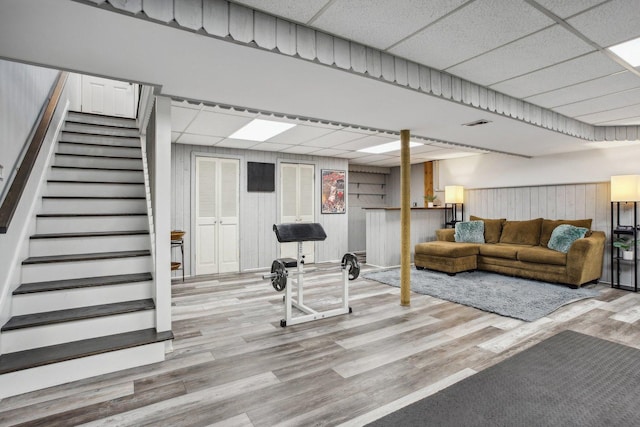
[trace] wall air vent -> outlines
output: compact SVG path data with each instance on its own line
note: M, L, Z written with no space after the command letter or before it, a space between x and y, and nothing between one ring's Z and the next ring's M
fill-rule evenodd
M484 119L481 119L479 120L463 124L463 126L471 127L475 126L484 125L492 122Z

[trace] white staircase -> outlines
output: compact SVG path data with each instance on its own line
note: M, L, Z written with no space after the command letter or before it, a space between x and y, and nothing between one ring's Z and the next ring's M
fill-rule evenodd
M128 119L70 112L62 132L42 201L41 211L36 218L35 234L30 237L28 258L22 262L21 283L13 293L11 302L12 318L1 328L0 353L0 398L96 375L164 360L164 341L172 339L171 332L157 332L155 328L155 312L151 254L139 133L133 119Z

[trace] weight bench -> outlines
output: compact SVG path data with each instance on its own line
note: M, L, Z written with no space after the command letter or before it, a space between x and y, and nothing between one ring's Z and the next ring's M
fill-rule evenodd
M345 254L341 263L343 282L341 307L324 311L317 311L304 304L304 256L302 252L303 241L324 241L327 236L320 223L287 223L272 226L279 243L297 242L297 259L289 258L274 259L271 269L271 274L262 277L266 279L269 278L274 288L279 291L285 290L284 303L285 318L279 323L282 327L345 314L353 312L348 304L348 281L358 277L360 269L356 255L349 253ZM296 286L296 298L293 297L293 286L286 286L289 273L288 269L296 268L295 272L290 273L296 277L291 280ZM304 313L303 315L293 316L293 307Z

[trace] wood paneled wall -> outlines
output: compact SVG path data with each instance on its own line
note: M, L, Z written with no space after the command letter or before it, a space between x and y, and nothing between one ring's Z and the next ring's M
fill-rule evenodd
M513 188L465 189L465 219L472 215L488 218L506 218L512 220L526 220L540 217L550 219L578 219L589 218L593 220L592 229L604 231L608 238L605 251L602 281L610 282L610 257L609 244L611 224L610 213L610 182L601 183L572 184L521 187ZM621 223L628 224L632 222L630 209L622 209ZM622 281L629 280L629 272L625 270L625 276Z
M278 161L314 164L316 168L315 221L322 225L328 236L326 240L315 244L315 259L320 262L341 259L348 246L348 220L347 215L338 214L320 215L320 169L348 170L348 161L344 159L280 153L192 145L172 144L171 229L185 230L185 275L191 275L193 257L192 192L193 181L192 156L195 152L207 155L240 159L240 270L246 270L269 267L274 259L279 256L278 243L272 230L272 225L279 222L278 171ZM276 192L247 192L246 165L247 161L276 163ZM173 249L173 260L179 259L179 249Z
M366 250L366 218L364 208L381 207L388 206L387 201L387 181L388 175L380 173L349 172L348 199L349 242L349 251L361 251Z

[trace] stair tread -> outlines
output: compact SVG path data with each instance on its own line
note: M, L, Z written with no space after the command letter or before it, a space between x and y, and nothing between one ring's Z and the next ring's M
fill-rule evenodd
M79 145L94 148L102 148L100 147L109 148L124 149L137 150L141 151L141 147L137 146L124 146L107 144L93 143L88 142L68 141L62 139L58 142L61 144L74 145ZM59 154L65 154L64 152Z
M130 160L142 160L141 156L134 157L130 156L118 156L100 155L88 154L66 153L56 153L56 156L70 156L75 157L94 158L107 159Z
M1 328L2 332L33 327L88 319L155 309L155 305L152 299L139 300L122 302L92 306L38 313L24 315L14 316Z
M92 232L61 233L41 234L36 234L31 236L30 239L44 239L67 238L101 237L112 236L121 236L144 235L150 233L146 230L133 230L129 231L114 231Z
M2 332L10 331L38 326L50 325L56 323L72 322L78 320L92 319L98 317L112 316L118 314L133 313L137 311L152 310L156 307L151 298L147 299L89 306L89 307L72 308L65 310L48 311L43 313L26 314L19 316L14 316L1 328Z
M97 137L104 138L128 138L139 142L139 136L116 135L95 134L88 132L82 132L74 130L63 129L62 131L61 140L63 140L65 136L64 134L73 134L77 135Z
M117 185L138 185L142 186L145 184L142 182L130 182L108 181L94 181L72 180L48 180L47 183L61 183L84 184L94 184Z
M146 216L146 213L84 213L80 214L76 213L58 213L54 214L38 214L36 218L62 218L85 217L101 217L114 216L118 217L127 216Z
M136 331L83 340L1 355L0 360L0 375L8 373L89 356L165 341L173 339L173 333L170 331L158 332L154 329L145 329Z
M93 199L104 200L102 199L111 200L143 200L147 197L139 196L43 196L42 199Z
M22 263L23 265L62 262L86 261L110 259L134 257L146 256L150 255L150 251L146 250L140 250L136 251L125 251L115 252L93 253L82 254L60 255L33 257L26 258Z
M17 289L13 291L13 295L20 295L41 292L90 287L149 281L153 279L151 273L139 273L137 274L131 274L107 276L61 280L42 282L25 283L20 285Z
M103 170L123 172L143 172L143 168L137 169L122 169L118 168L98 167L94 167L74 166L70 166L52 165L52 168L67 169L91 170Z

